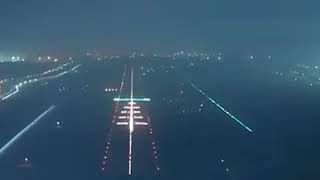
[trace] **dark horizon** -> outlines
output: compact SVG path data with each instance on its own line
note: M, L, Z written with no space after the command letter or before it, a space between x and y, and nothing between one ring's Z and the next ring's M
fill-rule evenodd
M311 1L305 1L298 3L287 0L281 1L256 2L252 0L231 3L220 0L213 1L209 0L191 1L148 1L144 0L134 1L96 1L74 0L65 2L61 0L55 1L44 1L36 0L23 2L4 0L0 8L0 21L2 25L0 36L0 53L7 52L77 52L98 49L110 52L128 52L139 49L148 52L158 51L163 52L170 52L180 49L202 49L206 50L217 49L234 49L238 51L243 51L288 49L294 51L301 48L318 50L320 36L316 33L320 31L320 14L316 7L319 3Z

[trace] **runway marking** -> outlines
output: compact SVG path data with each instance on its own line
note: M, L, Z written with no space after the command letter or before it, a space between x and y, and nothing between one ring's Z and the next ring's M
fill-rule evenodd
M195 89L201 94L205 97L211 102L214 104L221 110L237 123L247 130L247 131L252 132L254 131L242 122L236 117L229 112L222 106L213 99L206 94L206 93L193 83L190 81L189 80L190 85Z
M159 160L159 156L158 149L156 143L156 139L154 135L152 126L151 121L149 115L147 121L147 122L149 126L149 132L152 139L152 149L154 162L155 166L155 169L158 173L160 170Z
M131 76L130 83L131 87L130 92L130 98L122 98L124 99L119 98L115 98L114 101L119 102L125 102L129 103L122 108L127 109L121 114L126 114L128 115L126 119L129 121L127 122L117 122L117 125L124 126L122 125L127 125L129 130L129 138L128 147L129 145L128 152L128 175L131 176L132 174L132 161L133 155L132 157L133 151L132 149L133 145L133 135L135 128L135 126L148 126L148 122L135 122L135 117L141 116L141 111L136 109L140 109L140 106L138 106L136 101L151 101L151 99L149 98L134 98L134 68L132 65L131 72ZM123 115L120 116L123 117Z
M129 118L130 116L129 123L129 159L128 164L129 162L128 168L128 172L130 176L132 172L132 134L134 130L134 129L133 108L134 103L133 98L133 82L134 70L132 66L131 73L131 92L130 99L131 97L130 110L130 114Z
M60 77L71 72L73 72L77 69L83 65L81 64L79 64L75 66L71 69L67 71L65 71L59 74L47 77L44 77L38 80L42 81L41 80L55 79Z
M126 98L121 98L120 93L118 97L113 99L116 103L115 114L113 117L112 127L109 133L109 140L108 138L105 154L103 158L102 166L101 170L104 171L106 170L106 162L109 157L110 146L112 138L112 132L114 125L121 126L127 126L129 132L128 143L128 160L127 171L129 176L133 175L133 157L134 159L133 152L133 134L135 130L135 126L142 126L149 127L149 122L142 121L145 119L140 109L142 109L137 102L148 102L152 100L149 98L138 98L134 97L134 69L133 65L131 69L130 86L130 97ZM153 149L152 154L154 155L155 161L158 157L156 148L155 147L155 143L153 139L152 144ZM126 102L125 106L121 104L122 109L119 109L119 104ZM160 171L159 165L156 165L156 172ZM122 82L121 90L124 83L124 76ZM150 134L152 134L152 128L149 128ZM137 118L141 121L136 121ZM147 120L150 121L150 119Z
M0 158L8 149L9 148L20 138L28 131L34 126L49 113L55 109L56 107L57 106L53 105L49 108L43 113L39 116L32 122L22 130L8 142L0 149Z
M77 69L81 66L83 65L81 64L80 64L76 66L71 69L71 71L75 71Z
M252 132L254 131L242 122L236 117L229 112L222 106L216 101L208 95L202 90L192 82L190 81L187 82L196 90L205 97L211 102L214 104L227 115L233 120L247 130L247 131ZM172 65L170 65L171 69L175 71L177 73L178 73Z
M19 91L19 86L17 85L16 84L15 89L12 93L10 93L7 95L1 98L1 100L5 100L18 93L19 93L20 89Z
M227 167L224 159L221 159L220 162L222 166L223 169L225 169L225 172L227 176L231 177L231 179L233 179L232 176L232 172L231 174L230 168Z
M124 82L126 75L127 65L124 65L123 76L122 75L122 80L120 85L118 98L120 99L121 98L121 94L123 90ZM118 103L117 101L116 106L115 112L118 112L119 101Z
M112 120L112 124L108 134L108 137L106 142L106 146L103 158L101 170L104 171L106 170L107 162L109 155L112 139L112 134L114 126L116 122L116 118L118 118L114 115ZM123 70L121 83L120 85L118 98L121 98L121 96L123 89L125 77L126 77L127 65L124 65L124 69ZM119 107L119 103L121 102L116 102L114 113L115 114L117 114Z
M36 78L32 79L26 80L15 85L15 86L14 90L12 90L5 95L3 96L5 97L0 97L1 99L1 101L3 101L10 98L11 97L20 92L20 89L29 84L42 81L55 79L60 77L64 75L74 71L81 66L83 65L79 64L77 65L71 69L67 71L62 72L56 75L49 76ZM48 70L48 73L43 73L43 75L47 75L49 72ZM58 69L54 71L57 71L61 68L58 68ZM50 72L54 72L52 71L50 70Z

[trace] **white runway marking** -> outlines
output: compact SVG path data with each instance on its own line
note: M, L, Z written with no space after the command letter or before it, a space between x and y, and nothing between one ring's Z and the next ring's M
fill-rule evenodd
M1 100L5 100L18 93L19 93L19 86L17 85L16 84L15 89L12 93L10 93L2 98Z
M18 94L22 88L26 86L34 83L43 81L56 79L61 77L69 73L74 71L81 66L83 65L79 64L78 64L70 70L62 72L56 75L49 76L37 78L26 80L16 85L15 86L14 90L10 90L12 91L10 92L3 97L0 97L2 101L6 100L15 95L16 94ZM49 73L44 73L44 75L47 75ZM54 72L52 71L50 70L50 72ZM59 70L54 70L56 71L60 70L58 69Z
M155 170L158 172L160 172L159 157L158 149L157 147L155 135L154 135L152 126L151 122L150 117L148 117L147 122L149 126L149 132L152 139L152 145L153 157L155 165Z
M101 170L104 171L107 169L106 162L109 156L108 153L109 153L112 136L112 129L114 124L118 125L119 126L127 126L129 132L128 145L128 174L130 177L133 173L133 164L132 162L134 158L133 153L133 148L134 144L133 138L133 134L135 130L135 126L148 126L149 124L148 122L138 121L134 121L137 119L144 119L144 118L141 114L141 110L140 112L141 107L136 103L139 102L147 102L152 100L149 98L134 98L134 68L132 65L131 69L130 86L130 97L126 98L122 98L120 97L121 93L119 95L117 98L114 98L115 103L116 101L115 115L112 123L112 127L110 132L104 157L102 162L102 166ZM123 109L118 109L120 107L118 107L121 102L127 102L127 104L123 106ZM121 84L120 93L122 90L124 80L126 68L125 69L123 79ZM160 170L159 166L156 166L156 170L158 171ZM155 160L159 157L155 154L154 154ZM119 116L115 116L118 112L118 110L120 110L119 112ZM116 122L116 117L118 117L119 122ZM154 153L156 152L154 147L153 149L153 153ZM154 141L153 144L154 146Z
M121 82L119 90L119 94L118 97L120 100L121 96L123 89L125 78L126 77L127 65L124 65L124 68ZM115 113L119 112L118 111L119 102L116 103Z
M247 130L247 131L252 132L254 131L242 122L236 117L229 112L223 107L219 104L213 99L207 95L207 94L194 84L191 82L190 81L190 85L205 97L211 102L214 104L221 110L226 114L232 119Z
M134 70L132 66L131 75L131 93L130 110L129 127L129 156L128 154L129 158L128 164L129 162L128 169L129 167L128 172L130 176L132 173L132 164L131 166L132 162L132 134L134 130L134 124L133 113L134 115L133 110L133 82Z
M74 71L81 66L83 65L81 64L80 64L76 66L71 69L71 71Z
M44 117L49 113L54 110L56 106L54 105L52 105L52 106L39 116L32 122L22 130L8 142L0 149L0 157L6 152L9 147L10 147L20 138L37 123Z
M107 163L109 155L109 150L111 147L112 139L112 135L113 129L116 123L116 116L114 116L112 120L112 123L110 131L109 131L106 145L106 149L104 153L102 164L101 170L104 171L105 171L107 167ZM123 90L125 78L126 77L127 65L124 65L124 67L122 77L121 83L120 85L118 98L121 98L121 95ZM119 107L119 103L121 102L116 102L114 113L115 114L117 114Z

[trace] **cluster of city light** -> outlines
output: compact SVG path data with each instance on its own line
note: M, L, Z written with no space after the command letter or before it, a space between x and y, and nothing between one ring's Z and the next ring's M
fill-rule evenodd
M26 133L32 129L35 125L49 113L55 109L56 107L57 106L53 105L44 112L40 115L33 121L27 126L23 129L9 141L0 149L0 157L17 141Z
M297 80L301 80L305 82L310 86L316 85L320 85L320 74L319 67L318 65L312 66L305 65L301 64L299 64L289 71L289 77L293 76L294 80L297 81ZM276 75L278 75L277 73Z
M18 56L10 56L12 57L5 56L1 56L0 59L0 63L5 63L9 62L13 63L18 62L23 62L26 60L22 57Z
M26 58L19 56L15 55L17 56L0 56L0 63L15 62L24 62ZM39 57L35 57L35 61L37 60L39 62L59 62L59 58L51 56L37 56ZM72 58L70 57L67 59L72 60Z
M50 56L38 56L37 58L38 62L59 62L59 58L58 57ZM66 58L71 61L72 59L72 57L68 57L70 58Z
M176 52L171 55L167 56L170 57L173 59L180 58L196 58L202 60L222 60L222 53L210 53L202 51L186 51L182 50L177 52Z
M301 81L305 82L308 86L312 87L316 85L320 85L320 70L318 65L315 65L311 66L302 64L298 64L294 66L289 68L288 71L281 71L283 72L278 71L272 72L277 76L283 78L291 78L295 81Z
M111 60L116 60L120 59L120 56L99 56L98 58L97 56L97 61Z
M120 59L120 56L118 55L99 55L102 53L93 52L95 53L89 52L88 53L87 51L86 56L91 57L97 60L97 61L112 60L116 60Z
M320 85L320 72L319 65L315 64L311 65L301 64L297 64L293 66L288 66L287 69L279 69L275 66L269 69L272 69L271 73L281 78L287 78L292 79L295 81L302 81L308 86L312 87L318 85ZM274 58L270 55L267 56L262 59L266 59L267 62L272 62L270 61ZM255 56L251 55L250 57L249 55L250 62L254 62L255 59L258 59ZM262 69L267 70L266 67ZM260 66L261 64L256 63ZM274 69L278 69L276 70L272 70ZM271 63L270 66L272 65Z

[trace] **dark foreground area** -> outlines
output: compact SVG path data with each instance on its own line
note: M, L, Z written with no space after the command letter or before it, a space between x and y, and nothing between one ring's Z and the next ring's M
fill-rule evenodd
M189 61L158 60L131 60L104 62L78 62L83 65L76 70L57 78L35 83L22 89L18 94L0 102L0 148L53 104L57 107L10 146L5 153L0 154L0 179L9 180L38 180L75 179L79 180L96 179L159 179L163 180L184 179L254 180L313 179L319 176L318 168L320 144L318 131L320 115L318 108L320 104L319 86L310 86L288 79L276 76L268 71L240 61L236 64L226 61L193 63ZM133 174L130 178L127 171L128 163L128 132L126 127L117 127L112 123L115 109L113 98L118 97L124 70L126 74L121 97L130 97L130 68L134 68L134 96L151 98L151 102L141 104L144 114L150 118L152 125L152 134L149 133L150 127L138 127L133 134ZM211 102L208 96L252 130L251 133ZM31 73L41 73L28 68L28 73L19 73L19 77ZM106 145L109 149L107 161L103 161ZM208 97L200 93L190 83L196 84ZM153 141L156 145L157 155L155 161ZM7 71L3 78L14 76ZM112 135L112 141L108 144L110 130Z

